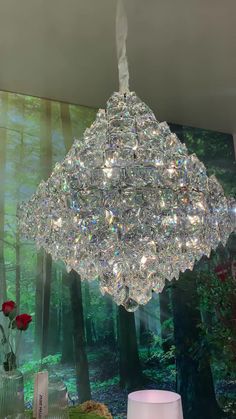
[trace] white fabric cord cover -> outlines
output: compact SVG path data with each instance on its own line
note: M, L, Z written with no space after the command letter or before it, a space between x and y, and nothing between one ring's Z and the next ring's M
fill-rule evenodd
M121 93L125 93L129 91L129 74L127 57L126 48L126 43L128 32L128 24L127 17L124 6L123 0L118 0L117 3L116 27L116 32L117 54L119 74L119 87Z

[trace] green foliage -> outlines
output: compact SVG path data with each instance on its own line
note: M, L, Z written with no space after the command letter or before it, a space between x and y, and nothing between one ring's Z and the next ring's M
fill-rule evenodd
M41 360L37 360L35 361L31 360L29 361L24 363L21 367L21 371L25 374L36 372L42 369L47 369L47 367L58 364L61 360L61 354L56 354L54 355L50 355L46 357Z
M212 131L194 128L188 127L183 128L184 134L183 139L191 153L196 153L199 158L205 162L214 161L218 162L224 160L234 160L234 152L232 140L232 135L224 134Z
M188 127L183 127L183 140L186 144L190 153L195 153L199 159L203 161L208 170L208 175L215 175L222 185L226 194L229 195L236 196L236 188L235 177L236 173L235 158L233 143L231 135Z
M236 298L236 291L235 282L229 274L225 281L220 280L214 272L214 267L217 261L217 253L211 259L212 264L206 261L205 271L199 272L199 283L198 287L200 298L200 306L204 322L199 325L203 335L202 341L202 345L206 345L210 351L212 364L214 369L214 374L216 379L221 379L230 376L236 378L236 365L235 361L236 341L235 318Z
M119 377L117 376L112 377L114 378L105 381L101 381L91 382L91 389L94 391L99 389L100 390L104 389L109 389L111 386L116 385L119 383Z
M60 363L61 358L61 354L56 354L54 355L50 355L42 359L42 361L40 360L34 361L36 360L31 360L26 362L21 366L21 370L24 375L24 385L25 401L32 401L33 397L34 389L34 374L39 371L44 370L50 369L53 365L54 367Z
M99 416L93 413L86 413L82 412L80 408L78 407L74 408L70 408L69 411L69 418L72 419L106 419L102 416ZM25 414L27 418L33 418L32 412L27 410Z
M168 387L170 384L174 385L176 378L176 372L175 365L166 365L168 366L164 369L152 369L154 368L144 369L143 371L145 375L151 382L155 382L162 385L168 384Z
M160 384L174 384L176 379L176 368L174 360L175 360L175 345L171 346L167 352L162 349L162 342L161 338L157 335L153 334L153 345L150 350L143 348L139 351L141 360L144 366L143 372L146 377L153 382Z
M153 344L151 348L151 354L148 358L149 361L158 361L159 364L163 366L168 365L171 361L173 364L173 360L175 357L175 347L173 344L168 351L164 351L162 348L163 342L160 336L158 335L153 334ZM168 320L167 319L164 323L167 325L172 323L172 319ZM143 351L146 352L147 350Z
M0 94L0 125L7 127L7 143L5 197L4 250L8 298L15 300L16 288L16 206L18 201L29 199L40 181L40 136L44 122L42 116L42 99L13 94L8 94L8 115L5 119L3 109L5 105ZM214 273L214 266L206 263L206 270L202 269L199 282L199 292L201 304L202 322L199 326L201 331L200 342L189 345L189 350L193 357L202 359L207 347L210 351L215 379L225 378L228 374L233 378L235 373L233 349L235 342L235 330L230 323L232 318L232 297L235 293L235 285L230 277L225 283L221 283ZM97 282L91 282L89 286L90 303L88 307L83 284L84 317L91 318L95 350L90 350L88 354L90 369L91 386L93 391L108 392L112 386L117 386L119 382L118 369L118 353L104 347L108 340L106 322L109 317L113 320L115 337L119 341L116 323L117 312L115 306L110 307L100 293ZM214 174L219 179L227 195L236 195L235 170L235 161L232 136L188 127L180 127L183 139L191 153L195 153L206 165L209 175ZM32 401L34 373L42 369L53 369L66 383L69 393L76 394L77 390L74 370L68 371L69 366L60 366L61 354L51 355L40 361L32 360L34 343L34 326L27 336L23 336L21 360L23 364L21 368L25 378L25 401ZM175 383L175 348L173 344L166 353L162 348L163 342L155 332L148 337L147 345L139 349L144 374L152 381L165 385ZM21 241L20 246L21 269L20 288L21 310L35 315L35 285L37 273L37 259L35 245ZM64 267L62 263L53 264L53 270L51 292L51 309L58 316L56 333L60 334L62 303L69 307L70 299L67 285L62 284L62 274ZM65 157L65 147L61 119L61 105L57 102L51 102L51 124L53 164ZM69 104L72 133L74 137L81 138L83 132L95 118L96 110ZM173 334L173 319L171 318L161 324L167 335L164 343L170 344ZM156 300L152 310L148 308L152 323L158 324L158 304ZM61 343L60 337L54 347L59 352ZM52 317L51 322L53 331L56 323ZM52 332L48 339L52 340ZM95 419L91 415L86 418ZM68 323L72 318L67 318Z
M105 419L104 417L96 415L97 414L91 413L87 413L81 412L79 408L73 408L75 409L71 409L70 414L70 418L79 419Z

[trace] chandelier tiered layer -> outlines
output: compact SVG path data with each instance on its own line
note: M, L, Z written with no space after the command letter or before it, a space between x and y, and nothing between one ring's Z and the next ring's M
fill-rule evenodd
M199 161L195 154L189 155L187 149L171 131L166 123L158 122L149 107L145 104L132 92L114 93L107 103L107 109L99 111L93 125L86 130L81 141L76 140L64 160L56 165L50 178L40 184L35 194L29 202L22 204L20 211L20 231L28 239L34 239L38 247L43 247L55 259L64 261L69 272L72 268L84 279L90 280L98 278L102 294L108 292L118 305L123 305L132 312L139 305L145 305L152 297L152 291L161 292L166 280L178 279L179 273L189 269L193 269L194 263L204 255L210 256L211 249L215 249L220 241L225 245L229 235L234 229L234 201L226 199L221 186L214 176L208 177L204 164Z

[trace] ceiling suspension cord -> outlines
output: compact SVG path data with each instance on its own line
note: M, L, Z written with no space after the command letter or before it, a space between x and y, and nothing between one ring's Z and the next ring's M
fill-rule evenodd
M129 73L127 56L126 45L127 38L128 32L128 24L127 17L124 6L123 0L117 0L116 28L116 33L117 55L119 75L119 89L121 93L125 93L129 92Z

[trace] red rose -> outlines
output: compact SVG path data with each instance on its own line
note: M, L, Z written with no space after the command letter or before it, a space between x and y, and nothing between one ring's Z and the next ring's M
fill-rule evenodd
M32 317L30 315L26 314L19 314L21 315L16 316L15 323L18 330L25 330L27 329L29 324L32 320Z
M16 308L16 305L14 301L7 301L2 304L2 311L4 315L8 317Z

